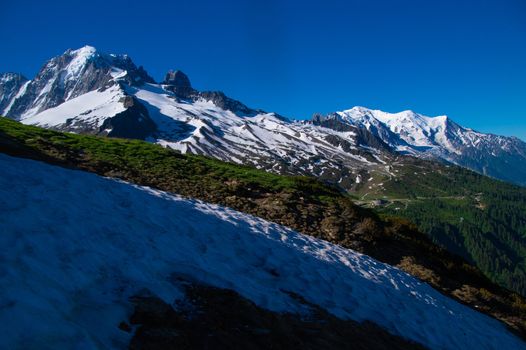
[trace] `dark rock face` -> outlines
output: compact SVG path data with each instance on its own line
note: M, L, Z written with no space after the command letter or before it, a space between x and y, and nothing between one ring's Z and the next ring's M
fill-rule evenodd
M142 104L133 96L125 96L118 101L127 109L104 120L100 127L95 123L91 123L76 117L68 119L65 123L52 128L60 131L107 136L114 137L144 140L153 134L157 131L157 126L150 116L146 107Z
M358 145L365 145L382 151L391 152L393 151L390 146L380 139L364 128L356 128L355 132L357 135L356 139Z
M166 75L164 80L161 84L169 85L173 86L177 88L191 88L191 84L189 79L187 75L181 71L179 70L174 71L170 70Z
M12 100L16 98L16 96L28 80L23 76L17 73L4 73L0 75L0 115L6 112L11 103Z
M342 132L354 132L356 135L354 146L365 146L386 152L391 152L393 151L390 146L381 139L373 134L364 127L358 127L342 121L338 114L333 113L325 116L318 114L314 114L310 122L315 125L331 129ZM345 151L349 151L349 146L341 145ZM330 143L334 144L338 146L333 142Z
M192 88L190 81L187 75L179 70L174 71L168 71L162 84L165 85L165 89L174 93L179 99L188 99L194 101L201 99L208 101L210 101L222 109L230 111L239 116L253 116L259 113L263 113L263 111L251 109L242 103L227 96L222 91L205 91L201 92Z
M166 75L164 80L161 84L166 85L165 89L174 93L178 98L183 99L191 99L199 94L198 92L192 88L188 76L179 70L174 71L170 70Z
M130 299L135 305L135 310L128 322L138 327L129 345L129 349L307 349L372 349L376 350L391 349L424 349L423 346L390 334L378 326L370 322L345 321L337 318L315 305L308 303L300 296L290 293L292 298L303 305L310 315L301 315L286 313L277 313L263 309L231 290L183 281L187 299L174 308L153 295L139 296ZM121 329L131 329L127 322L123 322Z
M221 91L205 91L199 93L199 97L205 100L210 101L222 109L230 111L237 115L244 116L254 116L260 113L265 113L261 110L255 110L248 107L239 101L233 99L227 96Z
M111 118L106 119L100 129L99 134L104 134L111 137L129 138L136 139L145 139L156 131L157 127L153 120L150 117L147 109L135 98L131 96L126 96L122 102L127 109ZM108 132L105 130L111 130Z

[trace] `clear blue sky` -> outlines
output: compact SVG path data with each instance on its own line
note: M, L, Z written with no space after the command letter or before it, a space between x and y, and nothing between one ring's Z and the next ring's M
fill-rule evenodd
M407 1L403 0L293 1L204 1L113 1L109 0L75 1L0 1L0 36L1 42L0 71L18 71L31 78L46 60L67 50L89 44L105 52L128 53L138 65L143 65L158 81L169 68L185 70L197 89L221 90L251 106L277 112L293 118L309 118L315 111L324 113L359 105L391 112L409 109L428 115L446 114L464 125L483 131L518 136L526 141L526 0Z

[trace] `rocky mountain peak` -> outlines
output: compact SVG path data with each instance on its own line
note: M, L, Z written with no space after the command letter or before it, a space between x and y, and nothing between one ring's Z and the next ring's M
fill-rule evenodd
M171 85L177 88L191 88L191 84L189 79L187 75L181 71L179 70L170 70L165 76L165 78L162 84L169 85Z
M354 106L349 110L347 111L352 111L356 113L365 114L372 112L371 111L371 109L366 107L360 106Z
M39 113L94 90L105 89L114 84L121 83L133 86L139 86L145 83L151 83L155 82L142 67L137 67L128 55L119 55L102 53L92 46L85 46L76 50L68 49L61 55L54 57L45 63L35 78L26 85L19 84L15 93L0 93L0 107L3 107L0 112L15 119L22 119ZM8 84L0 80L0 89ZM24 92L19 94L18 91Z
M69 49L64 52L63 56L70 56L74 58L83 59L81 60L86 60L98 54L100 54L99 53L96 48L92 46L87 45L78 49Z

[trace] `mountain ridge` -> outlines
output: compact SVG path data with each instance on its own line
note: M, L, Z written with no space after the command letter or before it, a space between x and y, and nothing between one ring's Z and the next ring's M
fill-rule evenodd
M380 138L398 152L431 159L438 158L469 168L485 175L524 185L526 176L526 166L517 164L513 167L507 164L510 156L516 155L515 161L526 160L526 143L516 137L509 137L488 133L483 133L461 126L447 116L428 117L410 110L395 113L391 113L360 107L354 107L346 111L331 113L327 118L333 118L337 115L341 121L355 125L361 125Z
M146 139L186 152L209 155L224 160L248 164L281 173L313 174L342 185L345 189L352 189L357 183L350 179L380 168L402 154L448 162L469 168L483 174L522 185L526 185L526 143L517 138L481 133L461 126L445 116L431 118L409 110L396 113L388 113L359 106L322 116L324 120L339 116L339 121L348 125L344 135L341 127L313 118L308 121L290 120L277 114L251 108L219 91L199 91L193 88L188 77L182 71L169 71L160 85L140 66L136 66L129 56L102 53L89 45L76 50L69 49L48 61L34 79L25 81L21 74L17 84L0 83L0 108L5 116L31 124L67 131L111 135L110 124L115 128L113 135ZM127 113L124 123L104 122L132 106L145 105L148 114L140 107ZM126 123L140 127L145 119L145 132L130 132L130 128L119 129ZM76 99L88 93L93 101L91 105ZM158 97L169 97L162 102ZM319 166L319 160L328 165ZM208 100L214 107L205 105ZM63 115L59 121L56 115Z

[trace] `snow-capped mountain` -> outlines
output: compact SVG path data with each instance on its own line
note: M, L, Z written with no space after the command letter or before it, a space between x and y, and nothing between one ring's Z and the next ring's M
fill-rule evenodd
M350 187L359 172L364 168L377 167L384 168L385 159L392 156L385 145L364 129L349 127L344 131L337 131L298 121L290 121L280 115L250 108L218 91L199 91L193 88L188 77L180 71L169 71L161 84L156 84L141 68L137 68L127 55L111 55L100 53L92 47L86 47L76 50L70 50L46 63L36 78L28 83L23 93L18 92L8 103L12 106L4 111L5 115L24 123L66 131L145 139L185 152L202 154L228 161L246 164L281 173L317 175ZM368 141L379 147L366 147Z
M0 96L1 100L9 101L7 105L2 109L2 113L15 119L21 120L35 115L50 108L58 106L65 102L95 90L103 90L113 85L115 78L119 78L131 85L154 81L141 67L137 68L127 55L114 55L101 53L91 46L86 46L77 50L68 50L62 55L53 58L44 65L34 79L23 84L18 83L9 96ZM17 80L24 81L21 77Z
M323 118L327 124L330 119L334 125L347 124L365 128L398 152L426 158L442 159L474 170L483 174L517 183L526 184L526 143L517 138L481 133L459 125L446 116L429 117L410 111L405 111L397 113L388 113L378 110L373 110L362 107L355 107L348 110L331 114Z
M193 88L189 78L180 71L170 71L161 83L155 83L142 67L138 68L127 55L104 54L91 47L87 46L77 50L69 50L45 64L35 79L27 81L22 76L9 74L0 79L0 106L4 115L22 122L60 130L123 137L146 139L181 151L202 154L233 162L247 164L278 173L314 175L350 190L373 171L391 175L387 166L402 153L420 157L446 160L491 176L521 184L526 184L526 144L518 139L480 133L461 127L445 116L432 118L409 111L393 114L358 107L324 116L317 115L310 121L289 120L277 114L250 108L218 91L199 91Z
M132 299L152 295L175 307L185 300L185 290L177 277L235 291L260 307L273 311L295 313L304 318L315 318L307 305L316 305L343 320L369 321L396 335L422 344L431 349L525 349L526 345L499 322L448 298L424 283L398 269L358 253L228 208L183 198L173 194L25 159L15 158L0 154L0 165L4 176L0 177L0 220L3 230L0 241L2 256L0 280L0 319L5 331L0 340L0 348L86 348L102 349L127 347L132 334L118 326L133 313Z

